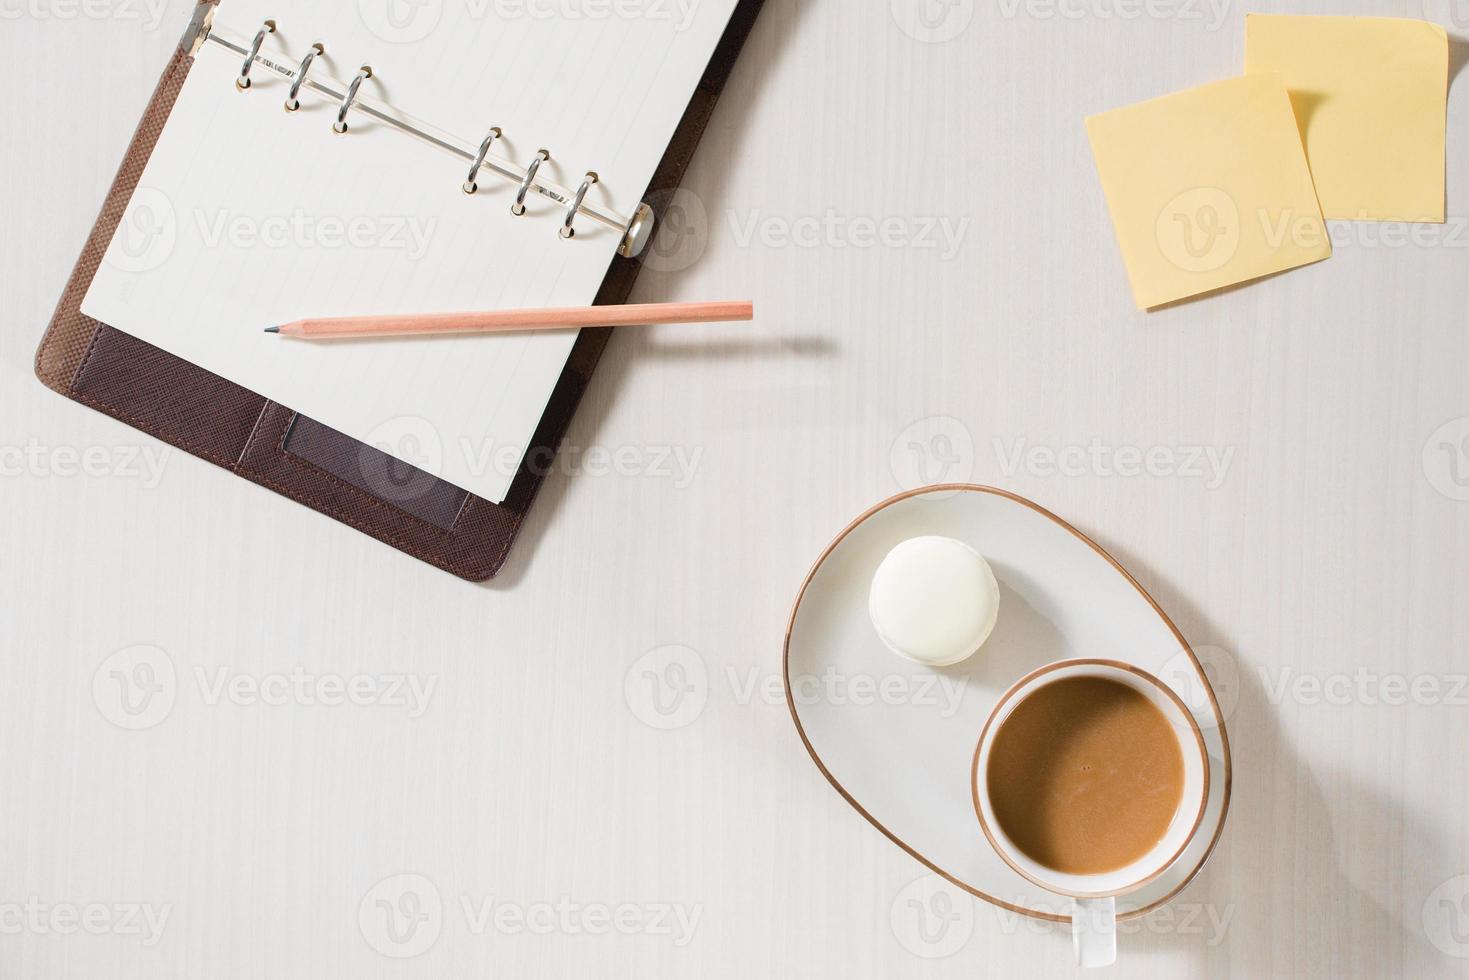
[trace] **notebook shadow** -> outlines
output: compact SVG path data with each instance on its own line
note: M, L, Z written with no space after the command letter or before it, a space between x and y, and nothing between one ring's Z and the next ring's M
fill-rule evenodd
M1327 906L1334 911L1328 931L1309 937L1311 961L1327 975L1347 975L1364 970L1362 959L1413 945L1415 930L1405 919L1404 908L1386 900L1401 891L1400 868L1430 862L1449 845L1434 829L1352 772L1335 766L1328 771L1294 751L1300 734L1281 729L1282 705L1290 706L1289 674L1279 658L1257 661L1237 649L1234 638L1166 580L1152 574L1124 545L1087 531L1140 581L1199 654L1220 704L1231 746L1233 791L1224 833L1209 862L1172 904L1200 915L1173 917L1172 926L1144 927L1128 944L1156 948L1193 944L1202 969L1256 976L1279 970L1272 941L1283 921L1305 921ZM1359 707L1303 703L1296 728L1307 726L1323 712L1349 711ZM1347 840L1338 828L1348 813ZM1330 800L1321 787L1330 784ZM1183 921L1194 926L1184 934Z
M677 339L658 338L641 329L615 331L563 440L567 445L596 446L601 424L625 385L633 358L695 359L768 358L798 356L826 356L835 352L829 341L819 338L744 339L709 341L693 335ZM749 132L749 118L774 74L772 65L783 56L798 20L807 13L807 0L765 0L709 121L710 130ZM562 507L573 477L556 466L546 477L517 540L499 574L482 586L494 591L510 591L519 585L539 550L544 535ZM702 194L714 200L729 180L735 161L707 153L695 158L706 168L700 182ZM645 267L639 276L647 276L652 270Z
M686 180L676 195L655 186L649 201L670 219L663 238L656 237L647 247L664 261L650 263L642 273L639 286L665 284L697 264L706 256L709 236L715 231L714 210L705 205L727 200L726 189L741 166L739 155L733 152L718 153L705 151L696 155L689 173L697 172L697 186ZM813 5L807 0L766 0L709 121L706 134L744 134L754 132L750 119L771 94L765 91L780 74L778 64L792 49L789 39L796 36L799 23Z
M564 437L562 444L587 447L599 445L602 422L629 383L633 364L652 359L694 360L703 359L726 361L738 358L753 360L788 360L792 357L825 357L834 355L836 347L828 338L778 338L700 342L696 339L676 341L653 338L642 328L615 329L582 402ZM576 475L557 465L549 470L517 540L499 574L483 586L497 591L515 589L534 560L542 538L556 516Z

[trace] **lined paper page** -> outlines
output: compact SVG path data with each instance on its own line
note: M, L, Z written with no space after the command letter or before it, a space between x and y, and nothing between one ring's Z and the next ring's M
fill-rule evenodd
M533 195L523 218L508 213L516 187L486 173L474 197L459 190L468 167L457 158L357 113L346 136L331 132L336 106L305 95L300 113L282 111L288 83L257 67L248 93L233 88L242 58L213 43L203 46L85 301L84 312L490 500L502 501L576 337L574 332L309 344L263 334L263 327L304 317L590 304L618 245L619 234L583 218L573 241L559 238L560 209ZM248 37L265 15L280 23L262 53L289 64L315 40L367 54L312 69L349 79L359 62L373 63L372 96L474 143L493 124L506 130L504 155L516 160L546 145L555 157L543 172L573 187L588 168L604 178L593 193L625 213L636 205L732 10L734 0L702 0L691 23L617 19L563 23L545 19L496 20L494 4L443 10L433 32L409 44L385 40L350 8L335 10L335 35L307 5L225 0L216 25ZM521 85L531 63L543 68Z
M501 126L517 160L528 159L540 147L550 148L559 177L574 188L586 170L597 170L609 200L623 202L642 194L733 11L736 0L359 0L343 3L266 0L223 0L215 22L244 37L252 37L266 18L276 20L279 31L267 42L293 54L293 65L315 41L325 45L329 73L348 80L364 62L375 69L374 85L388 103L477 142L491 126Z

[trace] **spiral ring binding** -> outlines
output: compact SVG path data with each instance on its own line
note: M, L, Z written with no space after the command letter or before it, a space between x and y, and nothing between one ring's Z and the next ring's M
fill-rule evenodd
M599 175L595 172L588 172L584 180L575 194L572 202L568 205L560 235L564 239L572 239L576 233L573 225L591 186L599 181Z
M481 144L471 167L467 178L462 187L464 193L472 195L478 191L478 185L476 179L493 143L503 135L500 127L496 126L491 128L489 133Z
M512 215L520 216L526 213L525 200L533 184L540 166L551 159L551 153L542 147L537 153L528 166L524 177L519 187L516 199L511 208Z
M321 43L316 41L312 46L298 68L295 80L292 84L284 105L286 112L294 112L300 109L299 93L312 64L316 57L325 53L325 46Z
M348 132L347 116L356 98L359 89L363 81L372 77L373 73L371 66L363 65L350 85L338 111L337 118L333 125L333 131L338 134L344 134Z
M316 59L325 54L325 43L315 42L295 70L270 58L260 57L266 35L277 32L276 20L265 20L253 39L213 28L209 17L196 15L186 39L191 55L210 42L243 59L235 85L241 92L251 88L251 74L256 65L263 66L270 78L279 78L291 84L284 106L288 112L300 111L300 93L307 88L340 104L332 129L338 135L348 132L348 118L353 108L382 124L412 136L473 165L462 188L470 195L478 191L478 178L485 170L519 186L511 212L517 216L526 214L526 201L532 190L566 208L560 233L562 238L576 238L576 223L579 216L617 230L622 235L617 254L636 258L649 240L656 216L645 202L628 218L597 200L588 200L591 186L599 181L595 172L589 171L580 187L574 192L552 179L540 179L539 171L553 156L543 147L523 169L509 160L488 155L496 140L504 139L500 127L494 127L475 152L472 145L394 108L368 101L356 104L361 84L375 75L372 68L364 64L350 84L320 74L310 77Z
M264 40L265 36L276 31L276 21L268 19L264 21L262 28L255 36L249 51L242 65L241 72L235 83L238 90L242 92L250 88L252 83L249 76Z

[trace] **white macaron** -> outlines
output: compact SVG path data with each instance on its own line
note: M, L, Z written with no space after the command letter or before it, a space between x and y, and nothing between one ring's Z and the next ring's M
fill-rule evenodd
M961 662L975 653L989 637L998 619L999 587L988 562L975 550L963 542L942 536L922 536L903 541L890 551L873 576L869 598L869 615L883 643L897 655L927 666L947 666Z

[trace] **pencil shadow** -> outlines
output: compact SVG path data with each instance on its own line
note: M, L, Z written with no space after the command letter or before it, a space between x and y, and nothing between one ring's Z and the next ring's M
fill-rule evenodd
M1454 82L1469 64L1469 38L1463 38L1451 35L1449 39L1449 84L1451 89Z
M702 342L696 338L685 340L674 340L650 337L646 331L640 331L637 336L619 341L631 357L647 360L681 361L747 359L783 359L791 357L830 357L838 353L839 347L832 339L824 337L781 337L725 340Z

